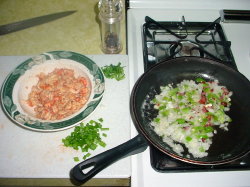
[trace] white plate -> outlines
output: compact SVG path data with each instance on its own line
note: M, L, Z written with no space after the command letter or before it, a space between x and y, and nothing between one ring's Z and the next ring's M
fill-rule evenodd
M90 59L83 55L67 51L55 51L49 52L28 59L22 63L9 74L2 87L1 96L2 105L5 112L13 121L26 128L38 131L57 131L66 129L74 126L80 122L92 113L100 103L102 99L105 88L105 83L103 74L100 68ZM88 101L79 111L68 117L63 119L64 120L50 121L42 120L35 117L33 109L26 104L26 101L33 85L35 85L38 81L37 75L42 72L46 74L53 71L56 68L64 68L73 69L76 76L83 76L89 79L91 86L91 93Z

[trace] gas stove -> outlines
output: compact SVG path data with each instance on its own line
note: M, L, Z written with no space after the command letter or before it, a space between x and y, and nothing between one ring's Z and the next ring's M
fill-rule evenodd
M210 58L233 68L237 71L237 67L231 50L231 42L227 40L224 32L220 24L221 17L212 22L186 22L184 16L182 17L182 21L178 22L158 22L147 16L145 18L145 24L143 24L143 53L144 69L145 71L157 63L161 61L183 56L197 56L203 58ZM150 147L150 155L151 165L156 171L163 172L178 172L209 171L242 170L250 170L250 155L231 163L217 166L200 166L179 161L168 156L162 153L153 147Z
M139 0L135 1L130 1L130 8L127 13L128 52L130 67L130 84L131 90L138 77L148 69L160 61L181 56L196 56L213 59L229 66L244 74L250 80L250 39L247 34L250 33L250 24L241 20L237 22L227 22L221 18L222 9L243 9L250 6L250 2L242 1L236 3L222 0L217 1L213 0L206 3L206 8L200 1L192 0L188 3L183 1L178 2L157 0L153 3L147 0ZM145 187L158 186L202 186L249 186L250 168L250 155L229 165L202 167L181 162L169 157L152 147L151 147L141 154L132 157L132 169L131 186ZM132 128L131 134L134 136L138 133L131 124ZM184 5L180 7L180 2Z

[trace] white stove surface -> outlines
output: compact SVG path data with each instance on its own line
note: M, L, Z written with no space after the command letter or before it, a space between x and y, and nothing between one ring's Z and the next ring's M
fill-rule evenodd
M138 9L143 8L155 9L160 8L175 9L175 10L179 9L183 10L190 9L216 9L214 10L223 9L241 9L243 10L248 9L249 11L250 7L249 4L249 0L198 0L129 0L129 4L130 8L134 8Z
M132 156L132 168L131 187L161 187L169 186L173 187L178 186L193 187L230 186L250 186L250 170L248 171L200 172L161 173L157 172L150 166L150 161L149 148L146 151L140 154ZM204 9L200 10L184 9L186 10L168 9L151 9L138 8L134 9L129 9L127 16L128 47L130 82L131 90L135 82L144 71L143 63L142 34L142 24L143 26L145 16L149 16L158 21L181 21L181 18L184 14L186 22L193 21L212 22L219 17L219 10L214 9L206 10ZM231 49L239 71L249 79L250 79L250 39L249 35L250 31L250 24L234 23L221 23L228 40L232 42ZM132 124L132 137L138 134ZM250 10L250 1L248 1L249 8Z

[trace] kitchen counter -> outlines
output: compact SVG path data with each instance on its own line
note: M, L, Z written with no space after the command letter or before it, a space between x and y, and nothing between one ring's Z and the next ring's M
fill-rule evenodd
M85 55L93 59L97 59L99 66L111 64L117 61L107 61L102 64L103 57L107 57L113 59L112 55L104 55L100 48L101 41L99 24L97 15L98 11L97 4L99 0L14 0L0 0L0 25L6 24L22 20L44 15L63 11L76 10L77 12L69 16L41 25L5 35L0 36L0 56L5 56L13 60L13 55L20 59L24 59L24 56L30 56L43 53L43 52L60 50L76 52ZM25 178L21 177L6 177L0 178L0 186L63 186L71 186L72 184L67 176L55 177L36 177L35 175L32 177ZM111 176L105 177L105 172L102 174L88 181L84 186L130 186L130 176L114 177ZM122 36L123 48L121 55L113 55L117 58L123 59L123 65L128 66L126 59L126 45L125 22L125 17L123 17L121 31ZM127 135L123 136L122 141L129 139L128 133ZM129 164L129 159L123 162L123 164ZM25 130L17 126L13 128L20 128L19 131ZM98 118L98 110L94 117ZM103 105L101 105L99 110L102 110ZM116 142L117 145L123 142ZM5 125L1 125L0 129ZM68 129L68 133L72 130ZM111 173L115 171L111 169ZM112 141L110 138L108 141ZM119 168L119 165L115 166ZM1 149L0 156L2 151Z
M38 132L27 129L15 123L6 116L1 106L0 108L0 186L11 185L17 185L32 186L36 185L43 186L51 186L55 185L64 186L68 186L72 185L69 179L69 172L78 162L74 161L73 157L78 157L82 162L83 153L63 145L62 140L72 132L74 128L53 132ZM103 119L102 126L110 129L106 131L107 137L102 138L106 145L105 149L100 146L95 150L90 152L92 157L125 142L130 139L129 94L128 59L126 55L87 55L87 57L92 60L100 67L110 64L115 64L119 61L124 68L125 79L118 81L110 79L105 79L105 91L102 100L96 109L87 117L81 122L86 123L92 120L98 121L99 117ZM128 186L130 181L131 171L131 165L129 157L119 161L106 168L85 184L88 186L101 186L105 185L112 186ZM0 56L0 84L1 86L7 76L15 67L29 58L29 56Z
M58 19L54 21L9 34L0 36L0 56L23 55L30 55L39 54L47 51L64 50L72 51L84 54L103 54L100 48L101 41L97 6L98 0L23 0L0 0L0 25L6 24L31 18L63 11L76 10L74 14ZM126 54L125 23L125 11L123 11L123 17L121 25L121 31L123 46L122 54Z

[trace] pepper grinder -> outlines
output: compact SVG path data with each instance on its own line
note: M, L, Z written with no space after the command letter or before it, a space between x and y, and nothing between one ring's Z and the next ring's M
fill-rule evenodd
M122 48L121 35L120 31L122 15L122 1L120 0L99 0L99 5L98 3L99 11L99 18L101 22L101 48L104 53L109 54L117 54L121 52Z

